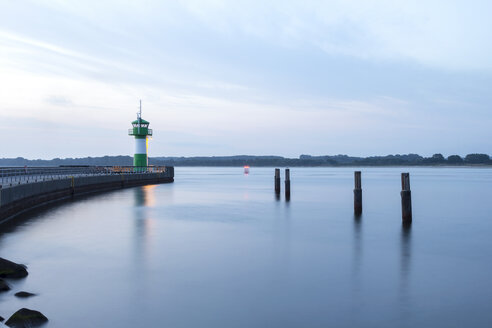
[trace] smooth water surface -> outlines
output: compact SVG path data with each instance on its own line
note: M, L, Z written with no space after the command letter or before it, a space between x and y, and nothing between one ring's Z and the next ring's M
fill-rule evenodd
M33 215L20 226L0 236L0 256L28 265L30 274L25 280L11 282L14 290L0 294L0 316L7 317L21 307L40 310L51 320L47 327L283 327L492 327L492 216L490 211L492 195L492 169L465 168L362 168L363 210L362 218L353 217L353 168L292 168L292 199L287 203L283 195L277 200L273 192L273 168L251 168L249 175L244 175L241 168L176 168L175 183L125 189L68 202ZM400 203L400 172L411 173L414 219L411 228L402 227ZM20 289L40 294L28 299L17 299L12 295Z

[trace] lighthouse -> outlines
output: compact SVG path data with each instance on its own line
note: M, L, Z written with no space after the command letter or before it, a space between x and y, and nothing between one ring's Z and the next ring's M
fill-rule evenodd
M133 128L129 129L128 134L135 137L135 147L134 158L133 163L134 167L148 167L148 137L152 135L152 130L147 127L151 124L147 121L142 119L142 110L141 99L140 104L139 111L137 114L137 119L131 123Z

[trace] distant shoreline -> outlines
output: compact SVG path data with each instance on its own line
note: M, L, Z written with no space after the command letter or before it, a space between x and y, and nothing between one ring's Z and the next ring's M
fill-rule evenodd
M443 167L492 167L492 160L488 154L480 154L474 153L462 157L458 155L451 155L446 158L440 154L435 154L430 157L423 157L417 154L392 155L364 157L356 157L345 155L330 155L320 156L302 155L297 158L287 158L279 156L255 156L247 155L196 157L149 157L149 164L157 166L192 167L239 167L247 165L254 167L273 167L277 166L288 167L398 167L406 166ZM17 167L30 166L88 165L93 166L133 166L133 156L103 156L101 157L67 158L57 158L49 160L36 159L31 160L20 157L16 158L0 158L1 167L15 166Z

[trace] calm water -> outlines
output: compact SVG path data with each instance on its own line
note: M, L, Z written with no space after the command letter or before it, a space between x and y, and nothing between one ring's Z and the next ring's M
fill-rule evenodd
M176 183L126 189L62 204L37 214L11 232L0 235L0 256L28 265L30 274L27 279L13 283L14 291L0 294L0 316L7 317L22 306L40 310L50 319L49 327L351 327L492 327L492 169L450 168L363 168L364 214L359 220L353 217L353 168L292 169L292 201L277 200L273 193L273 168L252 168L249 175L244 175L241 168L176 168ZM400 172L411 172L414 220L410 229L402 229L400 206ZM40 294L30 299L17 299L12 295L20 289Z

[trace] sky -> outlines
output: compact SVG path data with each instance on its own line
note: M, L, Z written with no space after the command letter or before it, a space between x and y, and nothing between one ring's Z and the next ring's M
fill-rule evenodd
M347 154L357 156L416 153L426 156L477 153L491 154L492 124L492 1L410 0L306 0L302 1L210 0L129 1L121 0L76 1L0 0L0 157L55 158L134 154L134 140L126 134L142 100L142 117L149 121L154 134L149 144L149 156L275 155L297 157L302 154L321 155Z

